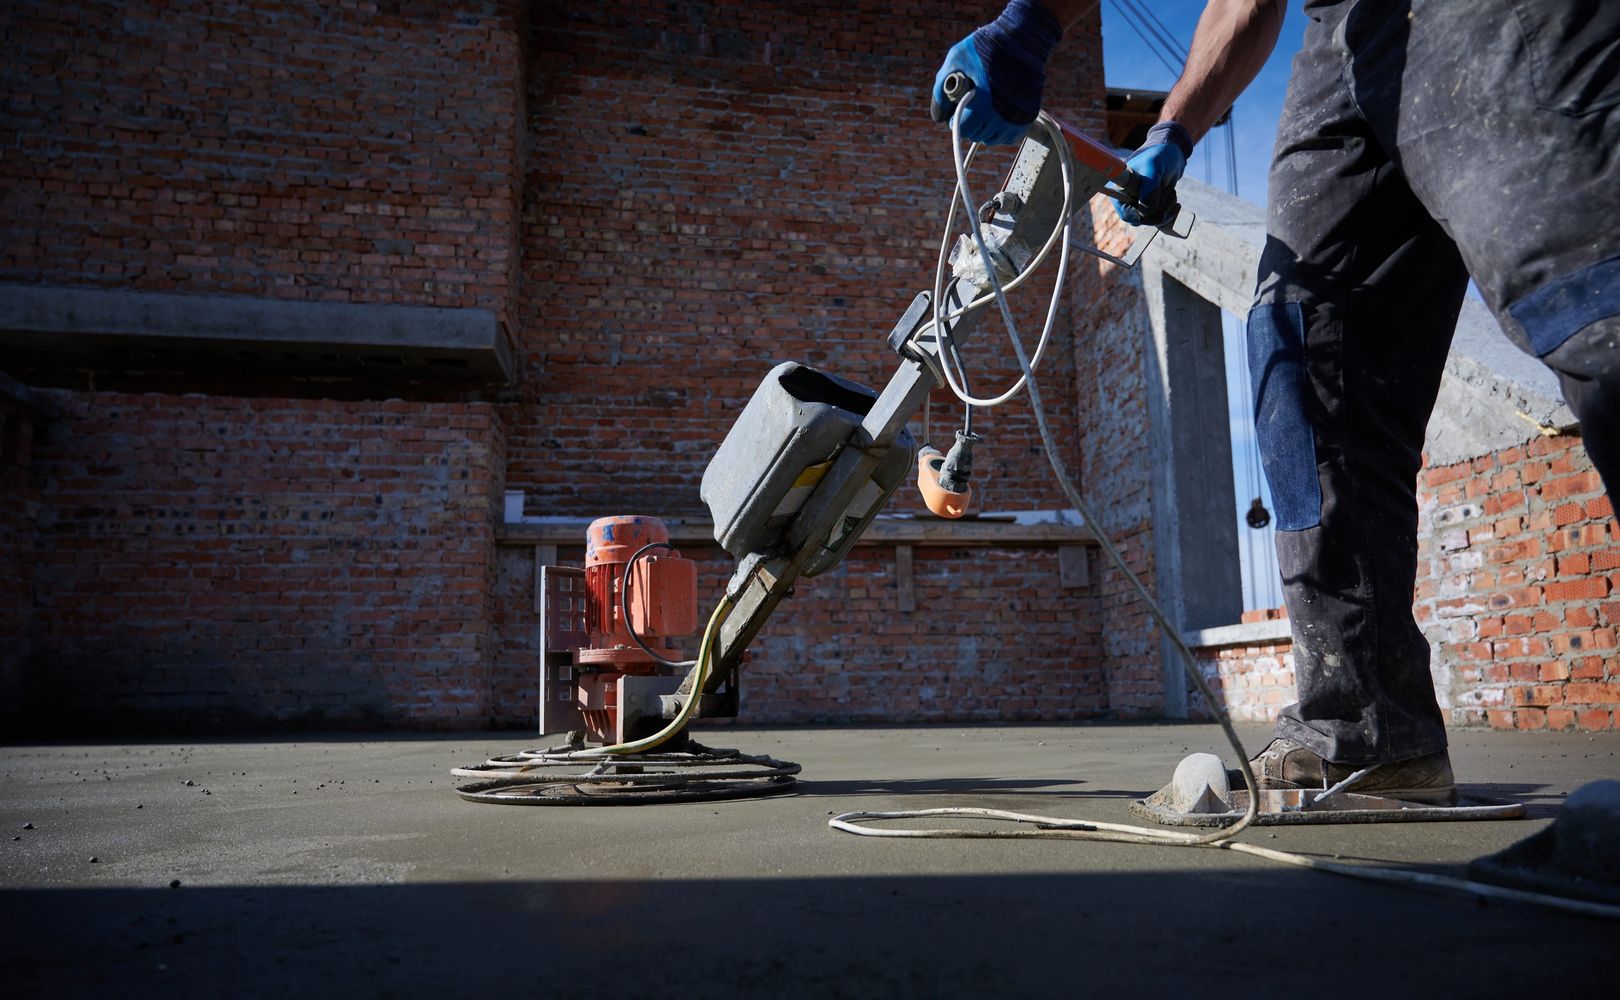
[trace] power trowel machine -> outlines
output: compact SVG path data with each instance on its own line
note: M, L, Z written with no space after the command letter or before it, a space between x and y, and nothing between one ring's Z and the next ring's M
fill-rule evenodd
M1154 205L1138 202L1139 179L1113 151L1047 114L1022 143L999 191L977 209L982 245L963 235L949 255L950 278L945 281L945 247L932 290L917 293L887 336L899 366L881 392L797 362L780 363L768 373L707 466L700 492L713 517L715 539L738 563L704 629L696 661L676 660L669 642L697 630L694 572L655 517L604 517L589 528L585 568L546 567L543 572L541 733L568 734L567 742L455 771L476 781L458 790L469 800L520 803L629 802L759 795L790 790L798 765L699 745L686 732L692 719L736 716L739 673L750 643L800 580L836 567L916 466L924 501L939 517L961 518L970 502L973 434L960 431L947 453L919 445L907 427L934 389L950 381L956 350L973 335L983 313L1054 251L1067 260L1069 220L1099 194L1136 205L1157 222L1123 259L1077 243L1079 249L1130 266L1157 229L1184 236L1190 221L1166 190ZM966 91L964 79L946 83L953 100Z

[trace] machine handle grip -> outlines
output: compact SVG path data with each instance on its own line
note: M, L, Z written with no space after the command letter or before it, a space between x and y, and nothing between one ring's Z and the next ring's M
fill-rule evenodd
M943 103L936 99L930 101L930 116L937 124L949 121L957 105L968 97L974 89L971 78L961 71L954 71L946 77L941 87L945 99Z

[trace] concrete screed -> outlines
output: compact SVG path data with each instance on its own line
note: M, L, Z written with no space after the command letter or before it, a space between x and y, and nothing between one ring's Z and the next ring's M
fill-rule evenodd
M447 768L536 744L510 735L316 737L13 747L0 751L0 977L10 995L284 995L293 989L340 995L461 995L511 989L646 995L930 996L1042 992L1277 993L1280 979L1318 996L1397 992L1472 996L1614 985L1616 925L1538 909L1372 885L1216 851L1101 844L986 841L877 841L835 833L824 825L833 813L967 804L1127 822L1126 801L1160 785L1186 751L1221 748L1213 725L1155 725L859 729L710 729L700 739L802 762L805 780L800 794L764 800L623 808L527 808L467 804L453 795ZM1518 797L1531 805L1531 821L1250 830L1245 838L1291 850L1452 872L1543 827L1569 790L1620 773L1620 734L1456 733L1452 750L1459 777L1475 793Z

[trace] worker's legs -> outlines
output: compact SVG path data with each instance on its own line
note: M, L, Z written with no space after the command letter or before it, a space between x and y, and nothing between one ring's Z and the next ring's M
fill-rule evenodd
M1510 339L1558 372L1566 400L1581 423L1584 444L1613 498L1620 487L1620 229L1620 4L1607 0L1474 0L1467 4L1411 1L1410 18L1388 8L1409 5L1361 0L1344 32L1358 106L1407 177L1414 192L1456 242L1476 282Z
M1404 760L1444 750L1446 734L1428 670L1429 648L1412 615L1417 519L1415 486L1424 435L1467 280L1454 244L1417 202L1387 153L1362 121L1342 74L1332 16L1311 24L1291 82L1271 174L1269 234L1248 329L1249 364L1255 387L1257 435L1277 514L1277 551L1293 633L1298 702L1284 709L1277 732L1330 761L1346 763Z

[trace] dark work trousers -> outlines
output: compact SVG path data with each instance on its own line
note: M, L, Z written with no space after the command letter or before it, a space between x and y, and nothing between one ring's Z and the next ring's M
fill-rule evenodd
M1443 750L1447 741L1429 670L1429 648L1413 617L1417 540L1416 479L1426 427L1470 274L1509 338L1556 370L1590 454L1613 498L1620 478L1620 0L1314 0L1303 50L1295 60L1270 176L1269 229L1247 332L1260 449L1276 507L1278 556L1292 628L1299 702L1284 709L1276 731L1337 763L1396 761Z

